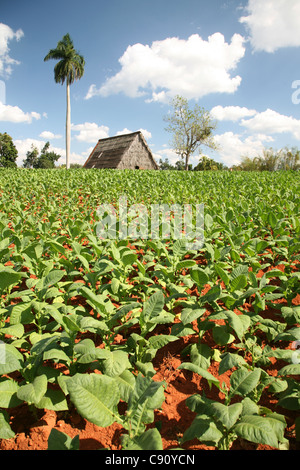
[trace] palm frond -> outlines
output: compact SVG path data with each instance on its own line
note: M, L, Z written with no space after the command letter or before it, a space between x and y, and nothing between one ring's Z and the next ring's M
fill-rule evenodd
M57 60L61 61L55 65L54 70L55 81L62 84L66 81L70 84L79 79L83 76L84 72L85 61L83 56L78 53L74 48L73 42L68 33L58 43L56 49L51 49L45 57L43 61L47 61L51 59Z

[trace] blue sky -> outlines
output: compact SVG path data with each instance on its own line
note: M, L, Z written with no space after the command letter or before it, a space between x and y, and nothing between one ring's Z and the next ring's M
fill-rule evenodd
M59 164L65 161L65 136L66 88L54 82L54 61L44 62L44 57L66 33L70 34L76 49L86 58L85 75L71 86L71 119L72 123L71 162L84 163L98 139L141 129L157 161L166 158L173 163L178 159L170 145L171 136L165 130L166 124L163 119L170 109L170 100L177 94L187 97L192 107L196 102L208 110L218 123L215 133L218 151L213 152L202 146L201 152L229 166L238 163L242 155L254 156L262 153L263 147L300 147L300 33L300 0L87 0L83 1L75 0L1 0L0 25L0 131L11 135L19 153L18 162L20 166L32 144L40 148L49 140L52 148L62 155ZM190 161L196 165L199 158L197 154Z

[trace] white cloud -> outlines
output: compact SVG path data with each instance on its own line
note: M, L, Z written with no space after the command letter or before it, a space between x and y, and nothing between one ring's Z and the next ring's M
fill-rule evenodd
M215 119L222 121L228 120L234 122L239 120L244 117L250 116L254 116L257 112L255 110L246 108L247 107L231 106L224 107L220 106L217 106L213 108L212 107L211 114Z
M291 133L295 139L300 140L300 121L291 116L282 115L275 111L268 108L266 111L256 114L253 118L249 119L242 119L240 124L249 130L253 132L259 133L274 134Z
M153 153L153 155L157 163L159 163L160 159L163 161L167 159L170 164L174 166L177 161L185 161L171 148L165 148L163 149L156 151L158 152ZM198 155L192 155L189 160L189 164L191 164L194 166L198 164L200 156Z
M111 77L98 89L95 84L91 85L85 99L88 99L96 95L106 96L122 92L129 97L136 97L145 96L147 102L152 101L164 102L178 93L188 99L198 99L210 93L235 93L241 82L241 77L237 75L232 77L230 72L235 69L239 61L243 58L245 53L244 38L238 34L234 34L230 43L226 43L224 37L221 33L214 33L205 41L197 34L190 36L186 41L175 37L153 42L151 46L139 44L130 45L119 60L122 69L115 75Z
M28 138L26 139L18 139L13 141L18 151L18 157L16 161L18 166L23 166L23 161L26 157L26 153L32 149L32 146L36 147L40 152L46 143L46 141ZM88 157L86 156L91 153L86 151L79 154L75 152L71 152L70 159L70 163L78 163L83 165ZM66 150L63 148L57 147L50 145L49 151L53 151L62 157L56 162L56 165L60 165L65 164L66 154Z
M223 134L215 136L215 140L219 148L218 152L221 159L227 166L231 166L240 162L242 156L254 157L262 153L265 146L264 141L270 142L273 140L271 137L262 135L258 136L251 136L244 138L240 135L232 132L226 132Z
M108 127L103 125L99 127L96 123L84 122L86 123L71 126L73 131L79 131L79 134L75 136L75 137L78 141L92 143L90 142L96 142L100 139L109 137L109 129Z
M166 149L159 150L155 153L153 155L156 161L157 161L158 163L161 158L163 160L168 159L169 163L173 165L177 162L176 161L180 160L180 158L173 149L168 148L164 148Z
M85 99L89 99L98 94L99 94L95 84L92 84L89 88L87 95L86 93Z
M9 41L16 39L18 42L22 38L24 34L22 30L20 29L15 32L7 25L0 23L0 75L4 77L9 76L12 72L12 65L16 65L20 63L20 62L10 57L9 52L10 51L8 45Z
M56 135L53 133L49 131L43 131L39 136L42 138L49 140L55 139L59 139L62 138L62 135L56 134Z
M276 134L291 133L295 139L300 140L300 120L293 118L295 117L283 115L271 109L267 109L261 113L253 109L249 109L245 107L233 106L221 107L223 106L217 106L211 109L211 115L216 119L222 121L227 121L238 122L239 125L245 128L257 137L262 136L264 141L266 135L272 136Z
M300 4L299 0L249 0L246 9L249 15L240 18L240 22L245 24L250 33L250 41L252 46L255 51L265 51L270 53L280 48L285 47L300 46Z
M148 140L152 138L152 136L151 132L150 132L145 129L138 129L138 131L141 131L145 139ZM119 131L115 134L118 135L122 135L131 133L136 132L125 128L121 131Z
M16 162L18 166L22 166L23 162L23 159L27 158L26 157L26 153L32 149L32 146L36 147L40 152L46 142L34 139L27 138L22 140L20 139L14 140L14 143L18 151L18 157L16 161Z
M6 105L0 102L0 121L12 122L17 123L25 122L30 123L32 122L32 119L37 119L38 121L41 117L39 113L34 112L26 113L23 111L17 106Z

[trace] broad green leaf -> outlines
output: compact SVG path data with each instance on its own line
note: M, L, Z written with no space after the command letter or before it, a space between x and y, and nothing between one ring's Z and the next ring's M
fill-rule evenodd
M192 363L206 370L210 365L211 358L213 353L213 350L206 344L202 342L197 342L199 343L193 344L191 345L190 352L190 359Z
M198 309L184 308L181 313L181 320L184 325L186 325L190 323L198 318L203 315L206 311L206 309Z
M156 350L161 348L163 347L170 342L173 342L178 340L179 339L177 336L167 335L156 335L149 338L149 343L150 347Z
M219 380L206 370L200 367L195 364L185 362L181 364L178 368L179 369L183 369L191 371L198 374L204 378L210 383L208 384L212 383L219 388Z
M195 395L190 395L186 400L185 402L189 409L194 412L200 415L214 416L213 415L213 411L211 405L216 402L213 401L215 400L208 399L205 395L193 394Z
M142 451L163 450L163 445L161 436L159 432L156 428L148 429L147 431L131 440L129 439L127 444L125 448L127 450L137 450Z
M242 322L241 317L245 317L247 320L247 326L246 330L249 327L250 323L250 317L249 317L242 315L238 315L232 311L228 310L229 311L225 311L225 315L227 316L229 325L235 332L241 341L243 337L245 332L245 326L246 322Z
M74 349L75 353L80 355L85 354L89 352L94 352L95 348L95 344L93 340L89 338L85 338L75 344Z
M66 272L62 270L53 270L47 275L43 281L43 288L48 288L51 286L52 286L61 280L66 274Z
M128 427L132 435L136 436L142 433L145 428L145 424L151 423L154 419L154 409L160 408L165 398L163 387L163 382L158 382L154 381L149 377L143 377L140 373L136 379L134 389L129 398L127 411Z
M53 427L48 438L48 446L47 448L49 451L54 450L56 451L61 450L79 450L79 435L76 435L73 439L65 433L62 432L54 428Z
M260 407L252 400L248 397L247 397L243 399L241 403L243 407L242 414L242 416L246 415L250 415L254 414L258 415L260 410Z
M268 214L268 222L270 225L273 230L276 226L277 222L277 218L274 213L275 212L271 211Z
M217 273L226 286L228 286L230 279L227 273L222 269L220 265L216 264L214 267Z
M251 442L261 444L268 445L275 448L279 448L279 443L271 423L268 418L255 415L244 415L241 419L239 423L234 426L234 431L238 436Z
M150 362L146 362L136 361L135 364L136 367L139 372L146 377L153 377L156 373L155 369L154 369L152 361ZM147 352L148 353L149 349Z
M72 363L70 357L61 349L55 348L47 350L43 354L43 360L45 361L49 360L60 361L66 362L68 364Z
M216 425L212 420L200 415L195 418L191 425L184 433L183 437L181 441L183 443L196 438L200 441L208 445L216 445L223 436L222 432L218 429Z
M139 319L142 330L147 329L146 323L151 322L152 322L154 318L159 316L161 313L164 307L164 301L165 303L163 292L159 291L151 295L145 302Z
M209 282L209 279L207 275L204 271L199 268L190 270L190 275L193 280L198 286L202 287Z
M125 267L133 265L137 259L137 255L135 253L131 252L126 252L121 256L121 260Z
M231 292L233 292L237 290L241 290L245 288L247 284L247 277L243 274L240 275L231 280L230 284L230 288Z
M0 381L0 408L10 408L15 407L22 403L22 401L17 398L17 392L19 388L19 386L17 382L13 380L7 379L5 379Z
M226 326L228 325L215 325L212 332L213 333L213 337L215 341L218 345L224 346L224 345L232 343L235 339L235 337L231 334L231 330Z
M47 390L47 379L46 375L36 376L32 383L29 383L25 385L20 386L17 392L17 397L21 400L25 401L29 404L33 404L37 405L45 394Z
M77 374L66 381L66 386L70 395L71 401L73 402L81 416L91 422L101 427L106 427L111 425L117 418L117 405L120 399L120 394L118 386L116 382L113 378L104 375L94 374Z
M8 325L3 328L0 329L0 332L5 335L9 335L16 338L21 338L24 334L24 327L21 323L17 323L19 324Z
M183 336L191 335L195 334L195 330L192 328L190 324L187 324L186 326L182 323L174 323L171 328L171 335L174 335L178 337L179 338Z
M143 308L143 314L145 318L150 318L156 316L160 314L164 306L164 296L162 292L158 291L150 296L146 301Z
M9 287L11 287L17 284L20 280L24 274L22 273L17 272L12 269L8 267L5 267L0 269L0 292L6 291L5 290Z
M249 371L242 367L232 373L230 380L230 386L231 384L230 393L232 396L236 395L246 396L258 385L261 374L261 369L257 368L252 371Z
M24 362L23 355L12 345L5 343L0 343L0 375L8 374L15 371L22 369Z
M295 351L295 358L297 358L298 363L292 364L285 366L278 371L278 375L280 376L295 375L300 375L300 360L299 356L300 356L299 352Z
M241 415L243 409L243 405L241 403L237 403L227 406L221 403L215 402L211 406L214 417L218 419L223 425L227 430L231 429Z
M118 376L131 367L131 363L129 362L128 355L125 351L119 350L117 349L113 351L108 351L109 355L103 360L103 365L104 373L109 376L112 377Z
M0 439L10 439L15 437L15 434L11 428L9 422L9 416L6 410L0 410Z
M33 321L34 317L32 313L32 303L30 302L22 302L20 303L15 305L11 307L10 314L10 324L12 325L21 323L24 324L22 325L31 323Z
M236 353L235 354L226 352L228 353L224 353L221 357L221 361L219 365L219 374L221 375L227 371L227 370L231 369L240 365L246 365L246 362L243 357Z
M60 336L59 334L50 334L48 335L44 333L43 335L40 335L36 333L31 335L30 336L30 340L33 345L31 349L31 353L33 354L33 353L38 355L43 353L43 352L53 348L54 344L54 343L58 343Z
M115 377L115 380L118 385L120 393L120 399L126 402L127 403L129 399L130 394L133 392L135 384L135 377L133 373L127 369L119 375Z
M175 269L178 271L184 269L188 269L193 267L197 263L193 260L184 260L177 263Z
M69 406L64 393L60 390L58 390L48 389L45 394L42 398L35 406L40 409L45 409L52 410L57 412L61 411L65 411L69 410Z
M107 325L104 321L98 320L90 316L88 317L83 317L80 322L80 329L90 331L95 333L99 331L104 332L109 331L109 329Z

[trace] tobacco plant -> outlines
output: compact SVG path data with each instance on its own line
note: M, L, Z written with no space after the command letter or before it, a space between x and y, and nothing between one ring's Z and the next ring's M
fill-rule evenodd
M11 410L26 402L33 413L40 408L69 413L74 406L82 417L104 428L117 421L123 428L121 449L162 449L162 441L154 413L164 402L165 383L154 381L156 355L172 347L181 361L181 373L200 376L224 398L216 400L201 393L188 398L185 405L198 415L190 427L182 430L184 448L193 437L218 449L231 449L239 439L278 448L288 448L286 417L270 407L260 405L271 395L282 411L293 411L297 439L299 439L299 359L297 348L299 341L299 273L300 225L299 172L254 173L232 172L140 172L105 170L46 170L0 169L0 440L15 437L10 422ZM126 195L128 207L141 203L150 213L152 204L189 204L193 211L198 203L204 204L204 244L196 250L187 245L185 238L174 240L175 221L170 216L170 235L169 239L100 239L97 228L101 222L97 209L103 202L118 206L119 197ZM53 429L48 447L79 449L79 438L71 439ZM269 368L275 361L282 361L276 376L268 374ZM230 374L230 387L226 388L220 379L223 373ZM126 404L125 413L119 414L120 401ZM216 363L219 371L212 374L210 367ZM136 223L129 211L129 223Z

